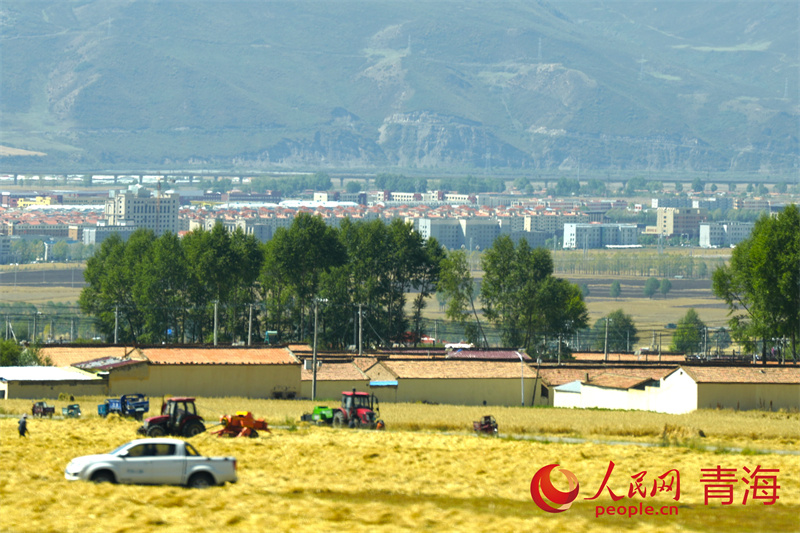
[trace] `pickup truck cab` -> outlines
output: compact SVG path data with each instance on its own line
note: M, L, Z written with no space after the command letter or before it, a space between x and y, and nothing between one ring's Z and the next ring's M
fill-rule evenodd
M66 467L65 476L66 480L79 480L114 483L183 485L194 488L204 488L214 485L221 485L227 482L233 483L237 482L236 459L232 457L204 457L189 443L178 439L152 438L131 441L105 454L84 456L73 459Z

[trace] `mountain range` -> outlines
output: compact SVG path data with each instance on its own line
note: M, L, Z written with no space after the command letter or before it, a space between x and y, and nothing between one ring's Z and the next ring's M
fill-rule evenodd
M790 174L800 169L799 40L800 3L789 1L743 2L673 1L351 1L6 0L0 4L0 145L18 150L0 151L0 169L49 168L53 169L206 168L263 171L290 170L341 170L455 173L618 172L728 172Z

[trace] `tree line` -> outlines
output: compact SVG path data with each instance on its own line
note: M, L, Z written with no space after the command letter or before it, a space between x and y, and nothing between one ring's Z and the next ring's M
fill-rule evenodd
M107 338L129 343L210 343L216 331L217 342L228 343L262 338L271 330L270 342L310 341L316 320L320 345L339 350L358 343L356 329L361 322L361 338L365 346L390 346L396 343L416 343L429 332L423 317L430 297L437 291L448 301L448 316L464 327L465 335L482 345L478 334L482 319L500 329L502 346L527 347L586 327L587 313L579 287L553 276L553 259L546 249L530 249L524 240L515 245L507 236L498 238L481 260L486 275L480 289L480 314L475 308L477 296L464 251L447 252L434 238L424 240L411 224L397 219L390 222L343 220L338 228L327 226L321 218L305 213L298 215L289 228L279 228L271 240L263 244L238 229L231 234L218 224L211 230L196 229L181 239L169 232L157 238L151 231L139 229L125 242L115 235L104 241L87 263L85 277L87 284L78 300L82 311L96 318L98 328Z

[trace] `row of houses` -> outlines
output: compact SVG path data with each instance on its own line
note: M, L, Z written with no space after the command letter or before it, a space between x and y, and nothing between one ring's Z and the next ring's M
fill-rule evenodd
M179 395L215 397L240 396L255 398L310 398L316 381L316 399L337 399L343 390L355 389L373 392L382 402L421 402L466 405L526 405L587 408L635 409L669 413L684 413L703 408L762 409L800 409L800 368L793 366L700 366L674 360L650 361L580 361L567 364L538 364L517 351L482 351L395 353L380 353L359 357L343 354L319 354L315 377L309 346L293 345L275 348L124 347L120 346L87 347L59 346L42 349L56 367L0 367L0 398L50 399L63 394L113 396L137 392L152 396Z

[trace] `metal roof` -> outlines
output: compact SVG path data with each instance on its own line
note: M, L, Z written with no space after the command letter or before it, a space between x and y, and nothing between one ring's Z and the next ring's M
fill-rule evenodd
M554 390L562 392L577 393L581 393L581 384L582 386L580 379L575 381L570 382L554 387Z
M37 366L25 366L23 367L0 367L0 380L5 381L58 381L81 380L88 380L101 379L93 374L72 368L68 368Z

